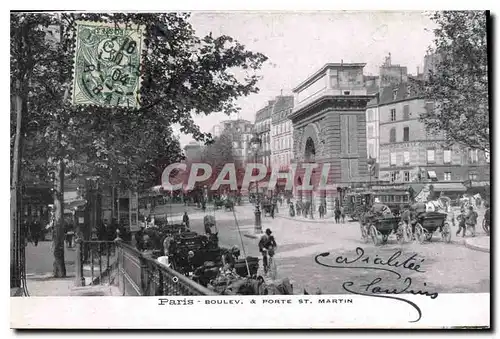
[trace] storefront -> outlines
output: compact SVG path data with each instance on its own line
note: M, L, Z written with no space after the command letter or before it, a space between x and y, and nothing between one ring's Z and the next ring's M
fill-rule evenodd
M430 185L432 185L432 189L439 197L439 195L443 195L448 197L453 200L457 199L458 198L464 194L467 190L467 188L460 182L448 182L444 183L434 183Z
M491 200L490 199L491 194L490 189L490 181L482 181L468 180L463 183L463 184L466 189L466 193L471 195L480 194L483 199L487 201Z

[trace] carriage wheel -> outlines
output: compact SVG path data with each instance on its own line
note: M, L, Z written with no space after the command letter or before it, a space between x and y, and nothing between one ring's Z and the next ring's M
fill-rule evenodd
M449 224L447 223L444 224L441 234L443 242L449 243L451 240L451 229Z
M429 232L427 233L425 233L425 240L429 242L433 239L432 238L433 233Z
M367 233L364 225L360 223L360 227L361 235L362 239L366 242L368 238L368 234Z
M378 236L377 234L378 232L374 225L371 225L370 228L370 234L372 238L372 240L375 246L379 245L378 244Z
M419 224L421 223L417 223L415 227L415 236L418 242L422 244L425 240L425 231L421 225Z
M405 240L406 241L408 242L412 240L413 237L412 228L410 223L406 224L405 223L405 228L404 232Z
M405 236L406 231L405 228L405 224L401 222L400 222L396 231L396 236L398 244L402 244L406 241Z
M483 229L488 236L490 233L489 225L486 223L486 219L483 219L482 225Z
M382 237L382 242L383 244L387 243L387 242L389 235L387 234L383 234Z

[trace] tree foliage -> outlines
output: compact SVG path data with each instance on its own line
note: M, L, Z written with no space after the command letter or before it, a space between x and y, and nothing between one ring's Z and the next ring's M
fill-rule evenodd
M208 115L214 112L232 113L238 110L235 102L237 98L258 91L257 84L259 77L256 72L267 59L264 55L246 50L244 46L228 36L213 37L212 34L199 38L189 23L189 13L94 14L90 13L32 14L16 13L11 15L11 90L13 94L21 93L26 104L23 125L23 134L26 141L23 157L23 170L33 172L39 180L45 180L49 172L55 171L58 178L84 176L99 176L103 182L126 188L149 184L158 180L164 166L182 159L180 146L171 129L172 124L179 124L183 133L190 134L197 140L209 140L209 135L202 133L192 118L197 114ZM89 20L128 25L136 24L145 26L145 45L140 72L143 79L141 90L141 108L137 110L91 106L71 106L69 100L73 71L73 52L77 20ZM62 238L54 239L55 271L64 276L64 268L56 270L56 262L64 266L64 250L61 251ZM63 229L62 211L59 211L56 229ZM64 186L59 185L61 192L56 192L55 199L61 203ZM242 79L236 76L237 71L242 71L247 75ZM11 135L15 129L15 119L11 119L12 126Z
M436 55L437 61L435 70L431 72L425 84L425 97L435 102L435 107L422 115L421 119L431 131L444 131L446 137L450 143L457 143L472 148L489 151L490 147L488 88L487 22L489 16L483 11L444 11L433 13L431 17L438 27L434 30L435 38L435 46L431 51Z
M201 132L193 120L194 115L223 111L229 114L238 110L235 101L238 97L259 91L256 85L259 77L255 72L267 58L263 55L246 50L244 46L228 36L215 37L211 35L201 38L197 37L189 22L189 14L182 13L128 14L79 14L67 13L59 15L36 14L35 18L60 29L60 36L52 40L52 48L34 48L29 52L36 56L36 64L30 78L28 126L32 127L27 136L30 141L26 154L37 158L42 154L53 160L61 159L66 162L68 175L87 173L100 176L107 181L115 179L125 186L136 185L152 174L158 175L166 164L179 161L181 152L179 142L173 137L172 124L180 124L182 132L193 135L196 140L208 140L209 136ZM145 42L146 50L143 54L141 72L144 79L141 94L141 109L137 110L95 107L91 106L72 106L62 100L70 87L72 74L75 25L76 20L97 20L125 24L138 24L146 27ZM245 71L247 75L242 81L234 75L237 69ZM17 62L16 53L11 53L12 64ZM17 20L21 15L13 14L11 20ZM13 66L13 78L18 67Z

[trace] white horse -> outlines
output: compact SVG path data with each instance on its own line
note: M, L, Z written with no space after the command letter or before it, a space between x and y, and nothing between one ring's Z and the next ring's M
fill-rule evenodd
M448 213L448 208L449 204L447 204L444 200L443 202L444 199L439 198L436 200L430 201L426 203L426 212L437 212Z

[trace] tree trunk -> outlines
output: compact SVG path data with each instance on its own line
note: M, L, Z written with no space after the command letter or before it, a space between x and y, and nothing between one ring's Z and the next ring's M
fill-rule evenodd
M20 80L16 80L16 86L18 91L15 102L17 118L16 121L16 131L13 158L11 190L10 222L11 230L11 288L21 287L21 246L23 246L22 235L20 231L20 224L18 206L19 188L20 166L22 143L22 130L23 112L25 107L23 97L24 90Z
M53 242L54 257L53 270L53 276L59 278L66 277L66 272L64 250L64 215L64 174L65 166L63 161L59 160L57 164L57 172L55 178L54 210L54 219Z

